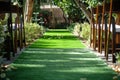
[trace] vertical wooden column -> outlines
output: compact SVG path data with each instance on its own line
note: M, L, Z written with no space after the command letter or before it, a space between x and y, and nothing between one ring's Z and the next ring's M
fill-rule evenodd
M22 35L21 33L22 37L22 49L25 45L26 46L25 33L24 20L24 10L22 6L21 8L21 22L22 26L21 24L22 28ZM25 3L23 2L25 1L21 0L21 4L23 5ZM31 0L33 1L35 0Z
M7 22L7 29L6 34L7 34L5 38L4 44L4 48L6 52L7 53L3 56L8 60L12 59L11 58L11 41L10 37L11 39L10 32L10 17L8 17Z
M20 21L20 13L18 13L18 29L17 27L18 31L18 46L21 51L21 34Z
M18 17L19 18L18 16L20 15L18 15L19 13L18 5L17 7L17 11L16 9L17 13L16 12L17 16L15 19L14 34L14 52L17 53L18 43L18 37L17 30L19 23L18 25L19 21Z
M17 49L18 45L16 44L18 44L17 40L18 34L17 36L17 31L18 21L18 17L15 18L15 23L14 36L14 44L15 48L14 46L14 52L17 53Z
M20 17L20 49L24 48L23 47L23 36L21 35L23 35L22 31L23 33L23 24L21 14Z
M25 32L24 20L24 13L22 17L23 23L23 41L25 47L26 45L26 43Z
M10 19L10 24L9 25L10 29L9 33L10 31L11 43L11 52L13 53L13 57L14 55L15 57L14 46L13 34L13 30L12 17L12 5L11 0L10 1L10 11L9 15Z
M91 32L90 37L90 47L93 47L92 43L93 45L93 38L94 34L93 36L94 32L93 33L94 29L94 18L93 13L94 15L93 10L91 10L91 27L90 34Z
M109 47L110 34L111 21L112 15L112 2L114 1L110 0L110 5L109 18L109 23L107 35L107 39L106 50L106 59L108 60ZM113 45L112 44L112 46L113 46ZM112 55L113 55L113 54L112 53Z
M95 27L95 31L93 39L94 39L94 50L96 50L96 45L98 45L96 41L97 41L97 34L98 22L98 11L99 7L97 5L96 14L96 18Z
M103 2L102 15L102 24L101 28L100 41L100 53L102 53L103 41L103 26L106 27L104 26L105 22L104 24L105 12L105 0ZM105 50L106 42L105 40L104 43L104 50ZM106 52L107 51L105 51L105 52Z
M101 18L101 14L100 16L101 12L100 14L99 11L102 11L100 10L101 8L100 7L102 6L99 6L98 9L98 14L97 27L97 43L98 47L97 45L98 49L97 51L100 52L100 43L101 35L100 37L101 31L101 20L100 22Z
M5 51L7 52L5 56L7 59L8 60L10 60L11 59L11 53L14 53L12 55L15 56L14 52L13 39L13 35L12 31L13 33L12 28L13 28L12 25L12 16L11 5L11 1L9 1L9 6L7 7L10 7L10 12L7 14L9 14L7 23L8 29L6 33L9 35L6 36L5 43Z

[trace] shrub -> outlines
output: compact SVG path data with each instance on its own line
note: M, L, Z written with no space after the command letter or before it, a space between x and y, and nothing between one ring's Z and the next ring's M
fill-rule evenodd
M69 31L72 32L74 31L74 26L75 28L76 23L73 23L69 25L68 28Z
M38 24L34 23L25 23L25 34L26 42L29 43L33 42L33 41L43 35L44 31L44 28Z
M5 67L3 65L3 57L2 59L3 55L2 51L4 39L5 36L4 31L4 27L2 25L2 21L0 21L0 80L8 80L10 78L7 78L6 73Z
M72 23L68 28L71 32L78 36L83 38L84 39L89 41L90 35L90 24L86 22L82 23L81 24L79 23Z
M85 22L85 23L82 24L82 31L80 33L83 38L88 40L90 37L90 24L89 24Z

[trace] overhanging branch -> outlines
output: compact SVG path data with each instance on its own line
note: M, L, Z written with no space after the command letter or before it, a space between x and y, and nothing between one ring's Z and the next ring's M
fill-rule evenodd
M88 10L86 9L86 5L81 2L79 1L81 0L74 0L75 3L81 10L85 15L89 22L91 22L91 14L90 10Z

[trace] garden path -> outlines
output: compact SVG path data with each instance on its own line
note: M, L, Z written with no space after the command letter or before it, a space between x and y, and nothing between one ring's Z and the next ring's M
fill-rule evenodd
M113 80L113 76L117 75L116 74L110 67L108 67L106 63L101 59L96 56L93 51L92 51L84 46L84 44L76 37L72 35L69 31L65 30L48 30L43 37L37 40L23 51L22 54L10 65L15 67L15 69L14 69L8 73L8 74L11 79L12 80Z

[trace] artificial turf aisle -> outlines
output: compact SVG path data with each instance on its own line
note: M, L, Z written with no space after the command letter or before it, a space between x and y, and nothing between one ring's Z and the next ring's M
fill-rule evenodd
M75 37L70 33L66 30L50 30L41 38L39 39L27 48L23 52L16 61L12 64L10 64L17 68L15 69L10 72L9 71L9 76L11 79L12 80L114 80L112 79L115 74L115 72L111 69L99 58L94 55L93 52L86 48L85 47L80 41L80 40Z

